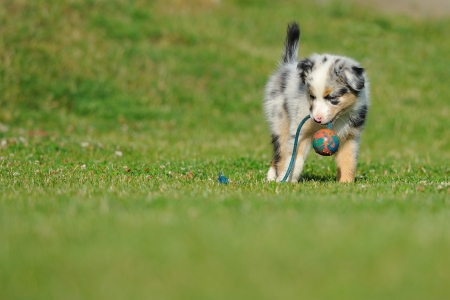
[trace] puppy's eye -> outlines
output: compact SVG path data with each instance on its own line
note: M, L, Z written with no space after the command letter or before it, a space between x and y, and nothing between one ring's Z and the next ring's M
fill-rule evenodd
M328 99L332 105L336 105L340 103L339 102L336 98L337 97L331 97Z
M328 95L325 97L324 98L329 101L331 101L329 102L333 105L335 105L339 104L339 101L338 101L336 96L332 96Z

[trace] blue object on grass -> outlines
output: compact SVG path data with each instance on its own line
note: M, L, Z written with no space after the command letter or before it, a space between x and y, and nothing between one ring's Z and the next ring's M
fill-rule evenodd
M228 178L224 176L223 176L222 172L220 172L218 178L219 183L224 184L228 184Z

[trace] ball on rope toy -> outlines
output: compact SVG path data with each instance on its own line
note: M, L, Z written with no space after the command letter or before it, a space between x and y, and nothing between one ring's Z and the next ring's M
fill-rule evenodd
M316 153L323 156L330 156L334 154L338 151L339 145L339 140L337 135L335 131L329 128L325 129L321 129L316 132L313 137L313 147Z
M328 156L332 155L338 151L339 145L339 140L337 135L335 131L331 129L332 123L330 122L327 127L327 129L321 129L316 132L313 137L313 147L317 153L324 156ZM301 129L304 124L311 116L307 114L297 127L292 154L289 166L287 171L281 182L286 182L291 172L294 165L295 157L297 152L298 140Z

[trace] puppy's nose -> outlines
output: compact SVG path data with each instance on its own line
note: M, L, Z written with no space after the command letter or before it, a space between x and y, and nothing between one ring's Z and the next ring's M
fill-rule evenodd
M314 121L317 123L321 123L323 119L322 117L314 117Z

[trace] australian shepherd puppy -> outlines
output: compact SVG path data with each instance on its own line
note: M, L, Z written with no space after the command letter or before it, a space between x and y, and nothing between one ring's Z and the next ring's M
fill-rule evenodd
M313 134L318 130L325 127L331 122L333 130L337 132L340 142L339 150L335 155L337 167L337 178L339 182L354 182L360 140L369 108L369 86L365 71L355 60L347 57L325 54L314 54L299 61L297 56L300 33L298 23L290 23L288 27L284 54L278 70L270 78L265 89L264 109L270 128L274 153L272 163L267 175L267 179L279 181L284 177L288 168L292 154L296 130L302 119L309 114L311 118L305 123L300 133L294 167L287 181L292 182L298 182L308 153L311 147Z

